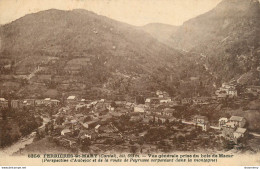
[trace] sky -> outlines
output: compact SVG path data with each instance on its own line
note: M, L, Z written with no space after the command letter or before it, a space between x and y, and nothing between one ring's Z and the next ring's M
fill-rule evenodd
M9 23L27 14L54 8L55 9L67 10L78 9L85 9L107 17L133 25L140 26L150 23L163 23L173 25L182 25L186 21L190 19L206 12L210 10L216 6L221 0L0 0L0 24L4 24Z

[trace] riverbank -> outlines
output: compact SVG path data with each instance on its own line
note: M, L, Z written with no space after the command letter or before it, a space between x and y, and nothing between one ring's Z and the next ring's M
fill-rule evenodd
M32 132L32 133L26 136L19 139L18 141L11 145L2 149L0 149L0 156L10 156L17 152L21 149L25 147L25 146L30 144L33 143L34 138L36 134L36 132ZM43 124L38 128L41 128L45 126L49 121L49 119L47 118L43 118Z

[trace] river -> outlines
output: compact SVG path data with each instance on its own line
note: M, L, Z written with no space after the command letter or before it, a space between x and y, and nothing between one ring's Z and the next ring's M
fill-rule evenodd
M36 132L32 132L32 133L24 137L23 137L16 142L9 146L2 149L0 149L0 156L10 156L14 154L16 152L23 148L27 145L31 144L33 141L36 134ZM38 128L41 128L45 126L49 121L49 119L47 118L43 118L43 124Z

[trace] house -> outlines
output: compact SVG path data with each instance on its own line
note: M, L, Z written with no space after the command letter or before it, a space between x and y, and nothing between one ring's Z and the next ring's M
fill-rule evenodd
M244 127L246 123L246 119L244 117L236 116L232 116L226 124L221 126L222 130L222 133L225 138L236 143L237 143L247 135L247 130L246 128L242 128Z
M91 140L92 136L89 134L85 134L81 136L80 139L80 140L84 140L87 139Z
M210 103L211 98L209 97L198 97L193 99L193 104L198 105L206 105Z
M15 109L19 108L19 100L11 100L11 106L14 110Z
M228 93L224 90L217 90L215 93L219 99L222 99L228 97Z
M237 128L237 129L234 133L234 138L235 138L237 139L241 137L245 137L247 133L247 129L245 128Z
M25 99L25 100L27 103L28 104L26 105L35 106L35 99Z
M95 106L98 102L96 101L94 101L90 103L91 106Z
M248 133L246 128L236 128L238 129L234 132L233 136L234 134L234 140L236 144L237 142L238 144L239 140L246 138Z
M150 98L146 98L145 103L146 104L150 104L151 100Z
M44 105L45 104L45 100L40 99L36 99L35 102L36 107L37 106Z
M45 98L44 101L45 106L46 105L50 105L51 103L51 99L49 98Z
M61 131L61 135L66 136L72 133L70 129L64 129Z
M228 121L225 125L226 126L222 126L223 129L223 127L232 128L236 128L236 126L234 122L232 122Z
M145 107L142 105L138 105L134 107L134 112L137 113L144 113L145 111Z
M231 98L237 97L238 95L237 85L234 83L235 84L229 83L224 83L223 82L222 87L221 87L214 93L216 94L218 98L226 98L227 96Z
M228 123L228 118L220 118L219 121L219 127L221 128L226 125L227 121Z
M202 126L202 131L207 131L211 128L210 127L209 121L205 121L203 125Z
M238 96L238 91L236 89L232 88L231 87L228 91L228 93L229 97L233 98Z
M86 103L86 100L85 99L81 99L80 102L82 103Z
M175 111L175 109L169 108L165 108L162 113L164 115L169 117L174 115L173 114Z
M236 81L232 81L234 82L224 83L222 84L222 88L228 89L232 88L236 88L237 86L237 85Z
M233 122L235 126L242 128L244 127L246 123L246 119L244 117L236 116L232 116L229 120L232 124Z
M160 104L160 98L152 97L151 98L147 98L145 101L146 106L147 105L154 104Z
M76 104L77 100L76 101L76 96L69 96L67 99L67 104L71 104L70 105Z
M182 101L174 100L168 103L169 107L173 107L178 106L182 103L180 102Z
M222 135L223 135L225 139L232 141L234 140L234 136L235 128L231 127L228 126L230 125L227 125L222 127L223 131L222 129Z
M55 99L51 99L51 104L55 106L58 106L60 103L60 101Z
M163 92L159 90L157 90L156 93L157 96L162 95L163 95Z
M0 98L0 107L3 108L7 108L8 106L8 100L7 100L4 98Z
M83 123L82 124L83 127L87 129L94 128L99 122L99 120L98 119L94 119L94 120Z
M27 101L26 99L20 102L22 103L20 105L21 107L30 106L30 105Z
M168 116L155 114L154 116L148 116L149 120L152 121L154 120L155 123L159 123L163 124L167 122L168 120L168 122L172 122L176 120L174 117L170 117Z
M123 107L125 104L125 102L123 101L115 101L116 108L117 107Z
M171 102L171 98L169 97L164 97L159 99L160 101L160 103L167 103Z
M133 103L129 102L128 101L125 105L125 108L130 109L133 107Z
M77 122L77 120L73 119L69 122L71 122L71 124L75 125Z
M98 133L99 132L99 128L102 126L98 124L95 128L95 132Z
M159 98L163 98L164 97L163 94L158 95Z
M222 133L226 140L227 139L231 141L234 141L236 144L246 138L248 134L248 132L246 128L242 128L238 127L239 128L234 127L234 128L228 126L224 126L222 132Z
M199 124L203 125L207 123L208 122L208 118L206 116L202 116L198 115L196 116L195 116L193 120L195 124Z
M190 98L185 98L181 100L181 103L184 105L192 104L192 99Z

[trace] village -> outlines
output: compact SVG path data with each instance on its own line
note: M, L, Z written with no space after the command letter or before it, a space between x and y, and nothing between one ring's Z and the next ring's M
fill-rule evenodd
M241 150L251 150L247 143L250 133L248 127L250 122L242 115L239 116L230 114L225 111L221 113L217 112L235 104L241 104L242 101L253 100L259 102L260 96L260 86L253 86L239 87L235 82L229 83L223 83L221 87L216 91L214 96L210 97L199 97L190 98L170 97L167 92L158 90L154 93L152 97L139 96L135 98L135 102L123 100L108 100L104 99L96 100L90 100L72 95L62 100L55 98L14 100L7 100L4 98L0 98L1 108L21 109L25 107L35 110L45 107L54 111L50 113L45 113L37 114L44 118L48 118L49 122L43 126L35 130L36 134L36 141L47 136L56 144L75 152L85 152L85 151L98 153L105 152L120 152L143 153L176 151L201 151L205 150L220 151L228 151L232 149Z

